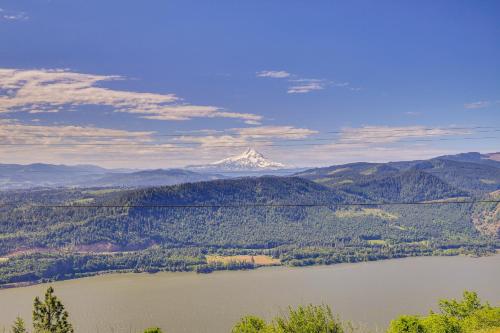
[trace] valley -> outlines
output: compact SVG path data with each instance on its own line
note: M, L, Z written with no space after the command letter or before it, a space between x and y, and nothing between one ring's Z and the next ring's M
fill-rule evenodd
M417 256L466 254L476 256L492 254L500 247L498 191L500 187L500 162L484 158L478 154L463 154L422 161L379 163L359 163L307 170L290 176L237 177L185 183L170 186L104 187L71 187L7 190L0 192L0 284L4 286L74 278L109 272L193 271L207 273L217 270L249 269L267 265L301 266L357 262ZM269 258L261 261L254 258ZM482 182L486 178L492 182Z

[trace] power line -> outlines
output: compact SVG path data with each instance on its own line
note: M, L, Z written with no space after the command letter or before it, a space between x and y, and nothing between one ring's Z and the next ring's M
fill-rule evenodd
M187 149L192 149L233 148L244 148L253 143L250 141L244 144L232 145L213 145L207 146L197 142L200 146L194 147L182 147L183 142L176 142L179 146L175 147L169 146L165 147L157 143L152 144L138 143L58 143L0 143L0 146L40 146L63 147L83 146L100 147L111 147L115 146L124 147L148 148L177 151ZM306 146L324 146L337 145L341 146L346 145L377 144L381 144L396 143L396 142L364 141L340 141L342 142L320 143L308 143L286 144L273 143L267 144L258 144L262 147L283 147ZM500 139L500 137L488 136L490 137L470 137L448 138L418 139L413 140L397 141L399 143L428 142L437 141L450 141L473 140L479 140ZM376 137L380 139L384 137Z
M67 138L127 138L150 137L182 137L197 136L202 137L220 133L232 133L241 135L242 133L234 129L230 130L219 130L203 133L164 134L160 133L142 134L137 133L137 134L132 133L127 135L50 135L33 133L32 135L14 135L9 137L25 137L56 138L64 137ZM498 129L498 127L488 126L475 126L471 127L429 127L405 129L369 129L372 127L364 128L350 128L338 131L326 131L322 133L331 134L345 134L352 130L362 131L364 133L376 133L399 132L408 132L425 131L440 130L455 131L464 130L487 129ZM292 135L312 135L316 133L304 133L304 129L303 131L292 130L294 131L272 132L257 132L259 131L243 133L243 135L252 136ZM238 130L253 129L250 127L248 128L242 128ZM1 137L5 134L0 134Z
M341 207L348 206L384 206L407 205L438 205L461 204L494 203L500 203L500 200L469 200L453 201L438 200L434 201L400 202L383 202L361 203L301 203L251 204L234 204L230 205L220 204L172 204L136 205L55 205L37 205L23 206L24 208L28 207L33 208L108 208L172 208L170 209L194 208L269 208L314 207L332 207L337 206ZM14 207L18 204L0 204L0 207Z
M330 137L324 138L293 138L289 139L285 138L280 138L258 139L251 139L250 143L257 142L268 142L274 139L280 140L280 142L288 141L295 142L322 141L329 141L337 139L337 137ZM408 138L433 137L444 136L436 134L417 134L415 135L403 135L405 136L397 135L391 135L363 136L363 139L374 139L397 138L405 139ZM185 141L170 141L167 143L176 144L200 144L200 141L191 141L193 142ZM500 132L500 128L496 130L492 130L476 131L470 134L481 133L485 133ZM465 135L463 132L458 134L445 134L450 136Z
M199 145L203 143L199 141L170 141L153 143L139 142L136 143L128 141L130 142L112 142L104 145L145 145L149 146L163 144L190 145ZM299 142L322 141L329 141L337 139L333 137L327 138L293 138L289 139L285 138L270 138L266 139L254 139L250 138L249 143L260 142L268 142L271 140L278 140L281 142ZM417 134L415 135L408 135L402 136L400 135L364 136L363 139L374 139L397 138L405 139L407 138L436 137L441 136L436 134ZM58 143L48 143L40 142L38 143L26 143L32 145L53 145L57 144L80 145L80 143L66 143L62 142ZM490 130L476 131L473 133L485 133L500 132L500 128L496 130ZM24 143L20 143L8 142L0 145L23 145ZM99 144L98 142L94 143L90 143L81 143L81 145L94 145ZM454 135L446 134L451 136L464 135L463 133ZM97 137L96 138L104 139L107 137ZM239 137L238 139L245 139L245 137ZM57 137L65 139L69 137ZM79 137L83 139L88 137Z

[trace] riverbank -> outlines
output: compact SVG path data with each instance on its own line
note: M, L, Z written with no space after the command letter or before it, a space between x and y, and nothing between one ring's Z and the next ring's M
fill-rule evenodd
M182 272L195 272L201 274L207 274L219 271L243 271L256 269L271 266L300 267L329 266L350 263L358 263L419 257L460 256L467 256L475 258L494 255L500 253L500 248L493 252L489 252L479 255L471 253L465 254L458 252L449 251L440 255L435 255L427 253L414 255L385 258L378 258L364 261L344 262L340 262L323 264L312 261L311 263L297 265L283 264L279 259L275 259L269 256L261 255L249 256L251 255L221 256L210 255L206 257L207 264L189 269L179 271L163 270L160 269L152 271L142 271L135 269L104 270L102 271L82 273L77 276L67 278L51 279L47 279L32 281L26 281L4 284L0 285L0 289L6 289L17 288L46 283L52 283L56 281L61 281L78 279L109 274L142 273L153 274L163 272L177 273Z
M350 264L349 263L327 266L296 267L278 266L246 271L220 271L209 274L197 274L193 272L160 272L156 274L107 274L81 279L61 281L51 283L64 301L73 318L78 333L108 332L112 326L115 333L125 333L139 331L151 326L162 326L169 332L195 332L216 333L228 331L243 314L254 314L269 319L284 310L289 305L310 304L330 304L334 312L345 319L369 328L372 332L385 329L390 319L404 313L426 314L429 308L434 308L436 299L460 297L463 290L474 290L494 305L500 304L500 255L475 258L464 256L442 257L417 257ZM18 314L30 319L32 299L42 294L49 284L40 284L26 287L0 290L0 324L8 327Z

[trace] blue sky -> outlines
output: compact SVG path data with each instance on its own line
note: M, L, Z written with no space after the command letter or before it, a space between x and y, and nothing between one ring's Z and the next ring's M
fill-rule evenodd
M498 152L500 132L479 127L500 126L500 3L496 1L184 1L1 0L0 7L0 138L15 145L1 147L5 162L90 163L113 167L173 167L216 160L253 146L270 157L292 166L311 166L357 161L379 161L420 158L464 151Z

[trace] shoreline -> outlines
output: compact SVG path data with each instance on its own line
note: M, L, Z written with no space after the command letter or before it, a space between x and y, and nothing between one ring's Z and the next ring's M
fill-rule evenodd
M277 314L290 305L312 304L330 304L333 311L347 321L362 323L373 332L377 328L385 328L390 320L403 313L427 313L429 308L434 307L436 299L457 297L465 290L477 291L482 297L500 305L498 278L500 271L500 255L476 258L465 256L444 257L440 256L412 257L390 260L301 267L274 266L248 272L232 271L220 271L201 275L190 272L179 273L165 272L158 274L105 274L84 279L60 281L53 283L0 291L0 307L6 310L0 317L0 323L8 325L19 315L29 320L32 309L33 298L42 294L51 285L64 302L78 331L82 333L109 332L109 327L114 327L116 333L140 332L151 325L167 328L169 332L228 332L243 314L252 314L262 316Z
M390 258L371 260L352 262L342 262L330 264L318 264L299 266L288 265L284 264L266 265L256 266L252 268L234 269L219 269L208 272L196 272L196 270L176 271L160 270L156 272L147 272L145 271L137 272L133 269L100 271L98 272L85 274L85 276L81 276L65 279L56 279L44 281L28 281L5 284L0 286L0 290L17 289L37 285L66 281L78 280L100 276L118 274L142 274L155 275L161 273L169 273L173 274L180 273L190 273L198 275L205 275L216 274L222 272L239 272L270 268L290 268L297 269L302 268L325 267L333 267L341 265L347 265L373 263L377 262L394 261L415 258L424 258L461 257L467 257L475 259L493 256L500 255L500 249L497 249L495 253L491 253L483 255L459 254L437 255L418 255L395 258Z

